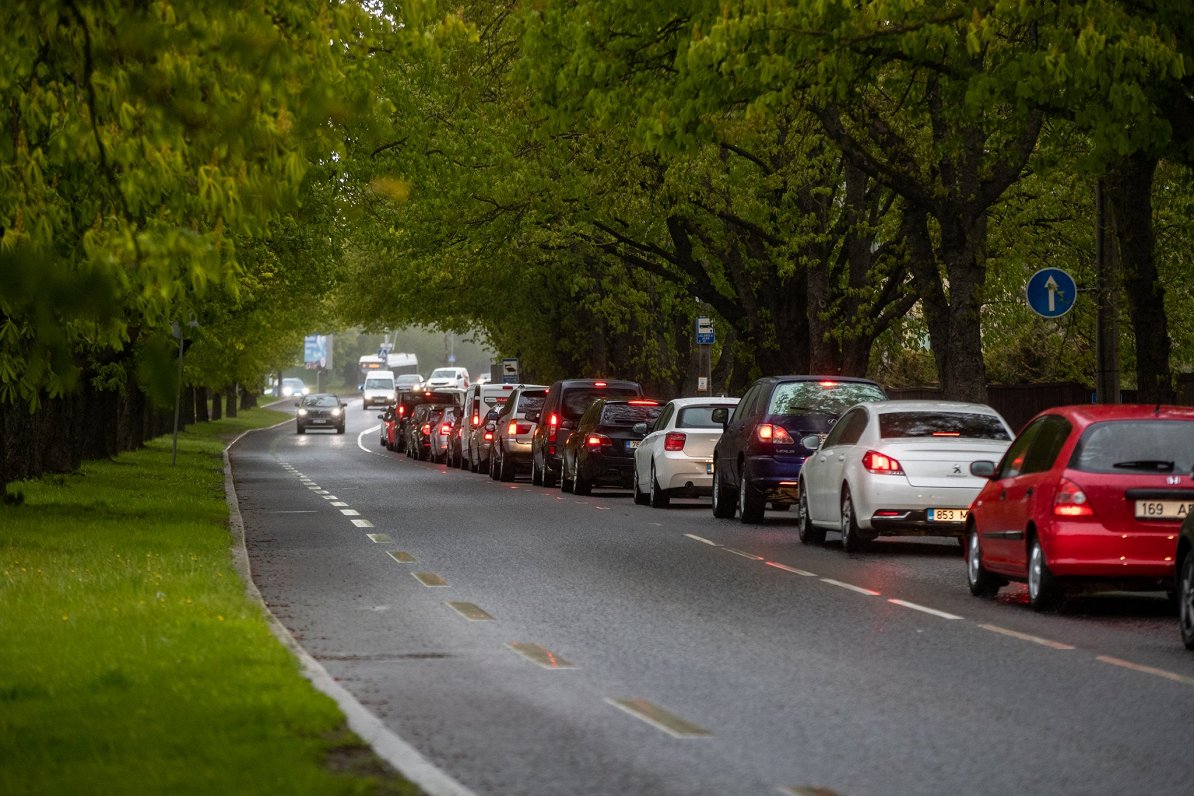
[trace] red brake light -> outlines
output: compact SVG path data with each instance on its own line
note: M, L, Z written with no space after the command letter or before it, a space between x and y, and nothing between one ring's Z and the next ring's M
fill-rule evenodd
M590 447L599 447L608 442L608 438L599 434L590 434L586 439L586 445Z
M835 381L826 380L819 382L820 386L828 388L831 387L835 387L839 385L839 383Z
M607 386L607 382L603 381L598 381L594 383L594 387L598 387L602 388Z
M484 432L483 437L485 441L492 441L493 437L493 432L488 430Z
M779 425L767 424L759 424L755 429L756 438L761 442L779 444L794 444L792 439L786 429Z
M440 426L440 433L444 435L450 434L451 430L451 424L445 423Z
M934 431L930 436L939 437L960 437L962 433L954 431Z
M480 425L480 418L478 414L474 414L471 419L471 423L474 427Z
M665 435L664 444L665 451L682 451L684 447L686 439L686 433L671 432Z
M547 438L549 442L553 443L556 441L559 421L559 417L553 412L548 420L549 426ZM554 456L554 449L551 451Z
M426 423L422 426L421 431L424 435L430 435L431 425L428 423Z
M869 472L882 475L903 475L904 472L900 463L896 460L884 454L871 450L863 454L862 464Z
M1060 484L1053 503L1053 513L1057 516L1073 518L1078 517L1094 517L1094 512L1081 488L1068 479L1063 479Z
M398 409L398 415L401 416L405 414L406 412L406 407L405 405L401 405Z
M512 420L508 426L508 435L516 435L519 433L517 421Z
M628 401L628 405L649 406L659 406L658 402L653 400L632 400Z

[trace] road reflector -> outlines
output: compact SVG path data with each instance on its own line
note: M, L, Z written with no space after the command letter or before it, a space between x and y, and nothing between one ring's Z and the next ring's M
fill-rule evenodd
M510 642L508 645L511 649L547 669L558 669L573 668L573 664L543 647L532 643Z
M493 620L493 616L489 614L478 606L470 602L457 602L451 601L447 604L465 618L474 621Z

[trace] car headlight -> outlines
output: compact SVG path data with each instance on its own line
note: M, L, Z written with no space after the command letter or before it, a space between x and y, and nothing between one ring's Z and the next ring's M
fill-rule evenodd
M331 413L333 417L337 417L341 416L342 412L343 411L339 408L334 408Z
M298 415L301 417L305 417L308 413L308 410L304 408L300 408L298 411Z

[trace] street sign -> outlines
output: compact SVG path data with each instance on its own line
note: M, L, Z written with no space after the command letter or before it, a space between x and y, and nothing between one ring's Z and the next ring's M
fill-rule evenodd
M1026 287L1026 299L1031 309L1040 316L1047 318L1058 318L1068 313L1073 306L1076 298L1077 290L1075 281L1066 271L1056 268L1046 268L1035 273L1029 280Z
M696 319L696 343L699 345L713 345L715 340L715 335L712 320L706 316L701 316Z
M502 360L502 383L507 384L515 384L519 382L519 360L516 358L507 358Z

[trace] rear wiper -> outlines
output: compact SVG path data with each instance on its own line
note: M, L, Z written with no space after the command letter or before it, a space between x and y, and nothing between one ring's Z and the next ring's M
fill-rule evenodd
M1131 460L1129 461L1118 462L1111 465L1115 468L1147 470L1153 470L1165 472L1172 472L1175 466L1173 461L1155 460Z

